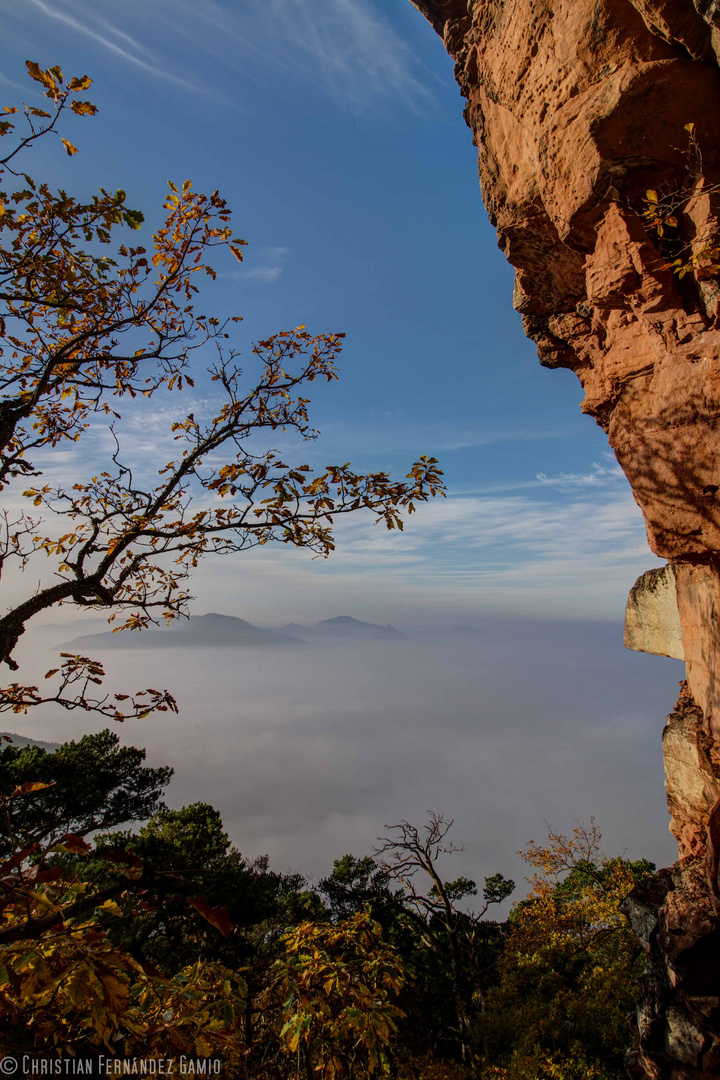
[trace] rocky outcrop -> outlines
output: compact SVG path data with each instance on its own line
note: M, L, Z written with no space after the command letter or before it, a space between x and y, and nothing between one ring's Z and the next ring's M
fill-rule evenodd
M716 1080L720 1073L720 947L720 922L714 912L709 891L704 859L689 856L670 869L661 871L645 884L636 888L623 906L648 957L644 996L635 1018L637 1041L626 1060L629 1075L635 1079L672 1080L692 1077L696 1080Z
M649 570L636 581L629 594L625 615L624 642L627 649L680 659L685 659L680 622L677 591L677 569L669 563L664 567Z
M720 68L720 1L702 0L411 0L433 25L456 62L455 74L467 104L465 115L478 148L481 189L502 250L516 270L514 303L545 367L573 369L584 387L583 409L603 426L644 516L651 548L672 565L658 591L642 587L634 598L629 633L638 647L685 657L688 678L664 736L671 827L680 844L681 862L656 880L652 896L654 927L644 940L650 955L647 998L641 1009L632 1075L678 1079L720 1075L716 1038L720 961L720 882L720 418ZM693 942L677 945L686 930Z
M670 830L677 840L680 858L706 856L708 823L717 795L719 770L713 762L711 754L712 742L706 731L704 714L695 702L687 687L687 683L683 681L678 701L673 712L668 716L662 738L668 806L670 814Z

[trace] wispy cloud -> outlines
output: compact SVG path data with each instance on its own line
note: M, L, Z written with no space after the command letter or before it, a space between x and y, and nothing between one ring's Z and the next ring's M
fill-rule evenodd
M564 428L557 425L515 426L511 424L500 425L486 422L455 423L437 422L430 419L419 421L405 410L397 410L392 413L376 411L363 415L361 421L352 419L346 422L326 421L322 424L323 446L353 446L353 452L424 452L439 455L502 444L551 441L573 438L573 430L570 424ZM521 488L540 485L541 481L536 477L530 477L513 486ZM510 490L505 484L496 490ZM491 490L483 485L482 490ZM481 489L473 486L474 492Z
M290 251L289 247L275 246L262 247L256 252L250 251L249 255L244 260L242 266L230 271L216 273L218 278L236 280L240 283L249 283L253 282L271 284L279 280L283 272L285 263ZM261 262L257 265L252 265L252 258L257 255Z
M483 610L517 614L621 619L629 589L639 574L660 563L647 544L642 517L626 485L624 490L611 489L554 499L526 494L453 497L420 506L401 533L387 531L368 517L336 522L336 549L328 560L312 561L305 552L264 548L238 560L204 565L193 582L199 605L227 605L233 595L241 598L233 613L267 622L276 616L286 621L311 608L317 618L347 610L378 622L415 616L418 611L434 610L444 617L461 619Z
M294 43L301 45L296 55L303 58L298 68L306 78L310 73L308 62L319 71L332 93L346 96L356 104L362 104L371 95L403 97L409 105L416 106L419 98L425 101L430 97L427 87L416 76L409 46L394 31L388 19L366 0L274 0L269 5L256 1L256 5L271 14L274 24L281 19L293 32Z
M56 5L52 7L43 0L30 0L31 4L42 12L46 17L60 22L71 28L74 32L82 34L92 39L127 63L136 66L155 77L183 87L194 92L204 92L201 84L190 81L175 74L160 63L159 57L128 34L99 17L94 12L82 10L82 18L76 18ZM124 46L117 43L114 38L124 42ZM83 10L86 5L78 5ZM93 29L93 22L97 28Z
M25 94L31 93L33 88L26 83L22 83L9 79L0 72L0 84L20 90Z
M620 484L554 491L541 485L533 491L458 495L419 506L402 533L387 531L368 514L336 519L336 548L329 560L312 560L307 553L283 546L260 549L235 559L209 559L193 577L193 588L201 610L216 608L263 622L271 621L276 610L279 618L291 618L312 599L312 614L319 618L346 609L377 619L381 608L387 622L399 611L430 607L463 612L484 608L522 614L558 614L600 618L621 618L628 590L638 575L659 562L648 548L642 517L625 480ZM154 444L153 436L141 442L146 454L155 460L166 448ZM56 455L53 479L56 483L69 461ZM21 583L8 583L8 592L22 588Z
M554 488L559 491L575 490L585 488L596 488L619 484L625 488L626 482L623 472L612 454L606 453L603 461L594 463L591 470L586 473L563 473L552 476L542 473L537 473L537 480L541 485Z
M282 267L278 265L273 266L262 266L249 269L244 276L244 280L249 282L274 283L279 279L282 273Z
M602 495L550 501L526 495L499 495L452 497L423 505L409 519L406 531L401 535L380 530L369 520L362 524L355 522L345 535L341 524L337 560L354 560L359 555L379 564L390 555L396 568L419 557L431 557L434 572L453 575L473 564L477 572L484 573L483 562L493 573L495 568L514 565L529 558L534 562L545 560L565 564L576 557L613 559L648 552L641 515L626 484L624 490L607 492Z
M411 47L376 0L246 0L241 4L223 0L155 0L151 5L135 0L128 0L107 19L90 0L28 0L32 9L45 18L89 39L127 65L195 93L211 93L243 107L239 83L251 67L255 81L280 69L330 94L339 105L362 112L387 97L401 100L413 110L429 104L436 76L422 68ZM232 93L229 89L228 73L232 76Z
M505 426L501 428L494 428L486 425L483 429L474 428L462 434L450 437L446 435L442 447L443 451L460 451L502 442L527 442L550 439L560 439L569 437L569 431L556 428L545 428L524 426L520 427Z

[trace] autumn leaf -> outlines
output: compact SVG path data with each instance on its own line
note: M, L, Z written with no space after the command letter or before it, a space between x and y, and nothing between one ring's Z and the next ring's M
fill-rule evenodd
M68 85L68 90L75 92L89 88L93 80L86 75L80 78L74 77Z
M37 63L27 60L26 65L27 69L31 77L36 81L41 83L49 92L48 96L56 96L59 92L59 86L49 71L42 70Z
M98 108L89 102L73 101L70 105L71 111L78 115L96 115Z
M207 1038L201 1034L195 1037L195 1050L199 1058L207 1058L213 1053L213 1043Z
M18 785L13 789L12 796L16 796L31 793L53 786L53 783L48 783L27 781L19 785Z
M67 140L65 138L61 138L61 142L62 142L65 148L68 155L72 156L78 152L76 147Z
M22 874L25 881L29 881L36 885L51 881L57 880L63 876L63 870L59 867L52 867L44 869L36 864Z
M229 245L230 250L237 261L242 262L243 260L243 256L241 250L240 251L241 246L247 246L247 241L241 240L234 240Z
M87 854L91 849L91 845L80 837L74 834L66 834L58 843L58 847L67 852L75 854Z
M122 910L118 904L112 899L107 899L97 910L113 915L122 915Z
M85 965L78 965L70 974L64 982L63 987L64 993L72 1005L79 1006L83 1005L87 997L88 986L87 969Z
M208 902L205 896L202 895L197 898L189 898L189 902L198 912L202 917L222 933L223 937L228 937L232 928L228 915L228 911L226 906L212 907Z
M112 1012L117 1014L124 1012L129 1000L129 987L127 983L122 981L112 974L104 974L99 976L105 993L105 1003L107 1008Z
M0 864L0 871L7 873L19 866L28 856L39 849L39 845L36 841L26 847L18 851L9 859Z

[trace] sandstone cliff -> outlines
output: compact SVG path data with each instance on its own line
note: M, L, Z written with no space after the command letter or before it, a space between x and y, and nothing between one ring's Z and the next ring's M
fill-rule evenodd
M648 993L638 1012L638 1043L628 1062L635 1077L720 1077L720 802L720 392L720 294L715 247L720 244L720 3L716 0L411 0L438 32L456 63L455 74L467 104L465 115L478 148L481 189L502 250L516 270L515 304L545 366L572 368L585 388L583 408L603 426L643 512L652 549L672 565L662 589L639 589L632 604L649 590L677 609L678 626L660 634L687 663L687 683L664 734L671 827L679 842L680 861L630 902L629 911L649 955ZM629 646L644 635L634 613ZM675 260L687 271L681 276L669 267Z

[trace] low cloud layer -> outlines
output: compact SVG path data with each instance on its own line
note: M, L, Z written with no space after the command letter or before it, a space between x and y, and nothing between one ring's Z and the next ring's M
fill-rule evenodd
M631 856L672 862L673 844L667 833L660 742L664 718L674 703L680 663L626 652L621 646L621 627L604 623L490 619L450 635L417 635L404 641L272 650L225 649L144 653L133 650L107 656L109 676L117 687L170 686L181 703L181 715L128 723L120 730L123 741L148 747L149 760L177 768L169 799L174 806L202 799L218 807L235 841L247 854L269 853L275 865L324 874L343 852L366 853L385 824L404 818L420 822L428 809L441 809L456 819L456 840L467 844L456 870L479 876L499 871L522 880L523 868L514 853L529 840L543 838L545 818L554 829L571 830L574 820L596 816L610 853L626 849ZM56 741L88 731L88 718L32 714L23 722L22 733ZM54 657L47 651L36 659L38 671Z

